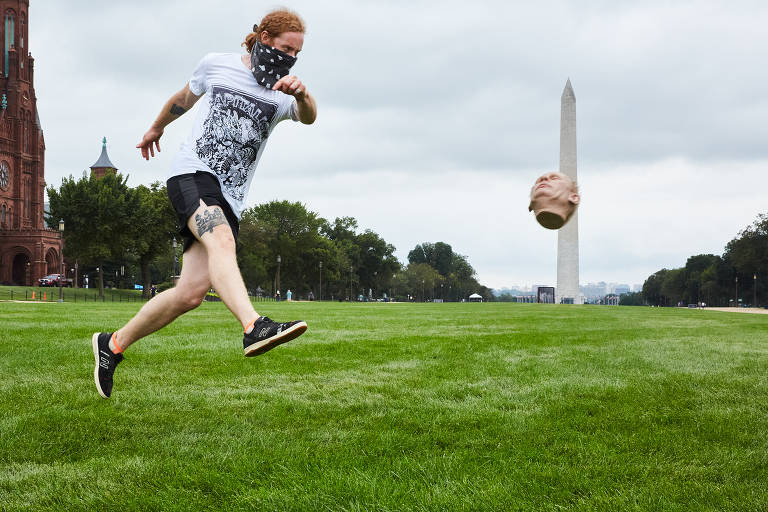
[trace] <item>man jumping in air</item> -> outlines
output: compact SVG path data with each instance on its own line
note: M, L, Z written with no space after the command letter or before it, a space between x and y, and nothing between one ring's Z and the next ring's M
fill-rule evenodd
M126 325L114 332L95 333L91 339L95 360L94 379L99 394L106 399L112 394L114 369L123 359L123 351L134 342L158 330L201 303L212 285L225 304L241 323L244 330L243 347L246 356L259 355L302 334L308 328L304 321L278 323L258 314L249 299L236 260L236 243L240 218L257 164L272 130L279 122L288 119L312 125L317 114L315 101L301 81L289 72L303 46L304 24L298 14L285 10L276 10L266 15L245 39L246 54L208 54L199 63L187 85L169 99L156 119L137 146L146 160L160 149L159 141L166 126L186 112L205 94L192 131L174 158L167 183L168 195L178 216L184 243L183 267L177 285L151 299Z

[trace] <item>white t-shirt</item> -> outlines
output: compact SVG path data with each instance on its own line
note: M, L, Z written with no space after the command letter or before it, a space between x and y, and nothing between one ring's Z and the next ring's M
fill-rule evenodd
M210 172L218 178L224 196L239 219L244 209L247 195L257 165L272 129L281 121L288 119L298 120L296 101L292 96L259 85L250 70L243 64L240 54L210 53L200 61L189 82L191 92L199 96L205 94L199 101L200 106L191 132L173 159L169 177L201 171Z

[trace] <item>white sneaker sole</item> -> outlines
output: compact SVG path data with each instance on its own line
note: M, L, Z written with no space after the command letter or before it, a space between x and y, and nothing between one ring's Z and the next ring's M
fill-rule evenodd
M245 356L250 357L256 356L264 353L279 345L295 339L306 331L308 326L305 322L299 322L288 329L279 333L272 337L250 345L244 348Z
M98 337L100 333L93 333L92 339L92 343L93 351L95 359L94 376L94 380L97 390L99 394L102 398L109 398L103 391L100 385L98 376L99 364L99 358Z

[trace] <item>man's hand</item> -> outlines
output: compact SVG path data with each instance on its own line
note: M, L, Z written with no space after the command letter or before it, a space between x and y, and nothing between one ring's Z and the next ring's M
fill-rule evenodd
M280 91L284 93L295 97L299 101L303 99L306 94L306 88L298 77L292 75L283 77L276 82L272 88L273 90Z
M317 114L317 108L314 98L307 92L306 87L297 76L290 75L280 78L271 89L293 96L297 102L299 120L304 124L311 124L315 121Z
M157 151L160 152L159 140L163 134L163 129L158 129L153 126L145 133L141 141L137 144L136 148L140 149L141 155L145 160L149 160L150 155L154 158L154 148L156 147Z
M165 127L184 113L191 108L200 97L191 92L188 84L179 91L173 95L166 103L155 121L144 135L141 141L137 144L136 148L140 149L141 155L145 160L149 160L150 156L155 157L154 149L160 152L159 140L163 134Z

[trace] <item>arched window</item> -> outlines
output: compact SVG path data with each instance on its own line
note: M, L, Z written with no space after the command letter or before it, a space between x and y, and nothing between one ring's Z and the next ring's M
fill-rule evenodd
M27 78L24 75L24 63L26 56L24 45L25 39L25 31L26 25L25 18L25 14L21 12L20 17L20 30L19 34L20 46L19 60L23 78Z
M4 227L6 223L6 213L7 209L5 204L4 203L0 209L0 226Z
M5 34L4 49L4 66L5 76L9 77L9 50L15 46L14 31L15 33L15 14L13 10L8 10L5 15L5 21L4 30Z
M31 122L31 114L27 111L24 116L23 129L23 150L25 153L29 153L29 126Z
M25 218L30 220L31 214L31 205L32 193L31 180L27 179L25 183L25 188L24 186L25 192L24 202L25 210Z

